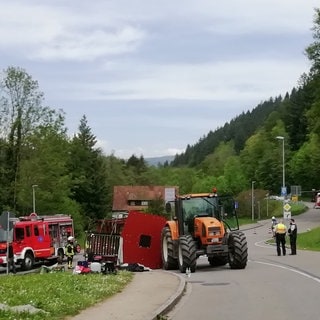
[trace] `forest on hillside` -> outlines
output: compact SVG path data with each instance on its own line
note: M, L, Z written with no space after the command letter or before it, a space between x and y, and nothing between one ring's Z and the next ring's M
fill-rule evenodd
M236 196L250 189L253 180L262 197L266 194L279 194L282 177L282 142L285 152L286 186L300 185L303 190L320 189L320 154L319 150L320 140L320 9L315 9L313 35L314 41L304 50L312 65L308 73L301 75L299 86L283 96L274 97L233 119L222 127L210 132L193 146L188 145L185 153L176 156L172 163L150 167L142 156L138 157L133 155L127 160L119 159L112 154L107 156L96 146L97 140L84 114L81 120L77 132L72 138L67 136L63 111L44 106L44 93L40 92L38 82L21 67L9 67L4 71L0 86L0 203L2 211L13 211L17 216L30 214L33 210L32 194L36 192L36 212L43 214L61 213L72 214L79 230L84 229L92 219L103 218L112 211L113 186L118 185L164 185L179 186L181 193L200 192L209 192L214 185L222 193L230 193ZM162 208L150 208L150 210L162 210Z

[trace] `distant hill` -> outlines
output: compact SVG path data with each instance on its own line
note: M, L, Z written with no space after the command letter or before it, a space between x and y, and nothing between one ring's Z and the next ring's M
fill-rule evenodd
M164 165L163 164L167 161L170 165L170 162L176 157L174 156L162 156L160 157L156 157L146 158L144 159L148 165L153 166L158 166L158 164Z

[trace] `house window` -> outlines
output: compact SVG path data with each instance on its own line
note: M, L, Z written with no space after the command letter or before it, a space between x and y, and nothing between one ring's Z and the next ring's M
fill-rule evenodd
M128 203L129 206L148 206L148 201L146 200L129 200Z

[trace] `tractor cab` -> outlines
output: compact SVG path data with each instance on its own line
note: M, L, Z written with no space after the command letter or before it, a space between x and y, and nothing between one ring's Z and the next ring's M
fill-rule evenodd
M181 228L179 233L183 234L194 233L195 218L201 218L210 217L222 222L225 226L225 228L231 231L239 230L239 224L236 210L238 206L236 201L229 195L217 196L216 193L209 193L205 194L193 194L180 196L174 201L167 204L167 212L170 212L174 214L174 219L180 221Z

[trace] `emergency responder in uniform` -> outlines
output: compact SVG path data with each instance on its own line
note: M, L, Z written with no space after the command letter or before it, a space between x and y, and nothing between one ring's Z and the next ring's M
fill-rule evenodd
M74 242L73 244L74 238L71 236L69 236L67 240L68 241L66 246L66 250L67 261L68 269L72 269L73 265L72 266L74 254Z
M291 255L296 255L296 248L297 232L297 228L294 218L290 219L290 227L288 228L288 232L290 239Z
M273 216L272 218L271 227L273 238L275 235L275 226L277 225L277 221L275 217Z
M8 271L11 272L11 267L12 269L12 271L15 275L16 271L16 268L14 258L13 246L12 243L9 243L8 258Z
M283 223L281 219L280 221L275 227L275 236L276 240L277 252L278 256L281 256L281 247L282 249L282 253L285 257L286 253L286 249L285 244L286 244L286 240L285 235L286 237L287 227Z

